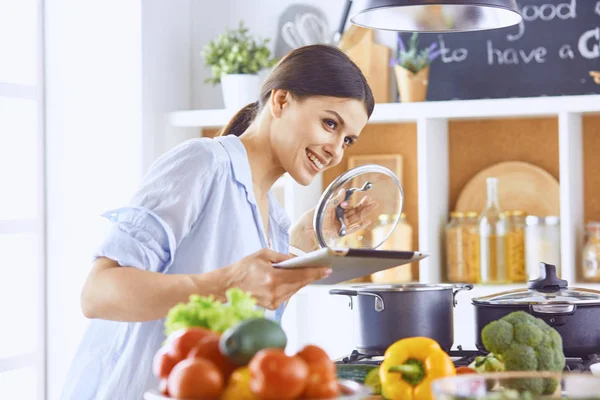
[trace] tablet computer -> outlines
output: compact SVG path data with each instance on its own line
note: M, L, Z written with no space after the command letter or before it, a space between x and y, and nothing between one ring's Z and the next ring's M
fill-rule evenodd
M328 277L314 282L311 284L326 285L336 284L369 275L373 273L418 261L428 256L427 254L414 251L400 251L380 250L357 248L321 248L321 249L300 255L294 258L272 265L277 268L305 268L325 266L329 265L333 271Z

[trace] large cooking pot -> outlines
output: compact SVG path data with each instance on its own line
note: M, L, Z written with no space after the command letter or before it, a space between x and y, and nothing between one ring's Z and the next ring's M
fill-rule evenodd
M540 278L528 282L528 288L505 292L472 299L475 311L476 346L481 351L486 351L481 339L481 330L489 323L515 311L522 310L542 319L558 331L563 341L563 351L566 357L583 357L600 352L600 291L578 288L568 288L568 282L557 277L555 265L540 263Z
M333 295L345 295L350 296L350 307L356 310L357 318L357 350L363 353L377 355L383 355L388 347L398 340L409 337L422 336L429 337L437 341L444 350L449 351L453 345L454 337L453 309L456 304L456 295L459 291L472 289L474 285L466 284L392 284L388 285L355 285L348 289L333 289L328 292ZM357 306L354 307L353 297L356 297Z

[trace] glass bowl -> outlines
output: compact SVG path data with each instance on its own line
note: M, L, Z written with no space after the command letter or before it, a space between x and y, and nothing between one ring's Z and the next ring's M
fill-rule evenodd
M510 372L479 374L463 374L439 379L432 382L433 399L438 400L529 400L552 399L600 400L600 377L585 373L565 373L537 372ZM550 394L539 394L542 387L555 390Z

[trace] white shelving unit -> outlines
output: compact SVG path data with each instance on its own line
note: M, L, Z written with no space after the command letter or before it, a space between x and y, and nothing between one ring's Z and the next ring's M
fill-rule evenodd
M399 103L377 104L368 124L397 123L417 123L418 188L419 198L419 250L431 254L428 258L420 262L420 281L430 283L440 282L443 252L441 238L448 215L448 120L557 117L559 126L559 160L560 178L562 277L570 282L575 282L582 236L583 214L582 116L586 114L600 114L600 95L472 100L412 103L404 104ZM169 123L175 127L215 128L225 125L237 110L192 110L174 112L169 115ZM307 188L301 187L290 179L280 181L285 197L293 200L287 208L290 217L295 218L316 203L321 193L322 179L317 179Z

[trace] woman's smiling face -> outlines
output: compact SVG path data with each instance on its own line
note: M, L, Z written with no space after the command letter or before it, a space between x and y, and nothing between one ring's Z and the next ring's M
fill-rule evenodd
M319 173L338 164L342 159L345 149L355 143L368 120L368 116L363 102L353 99L319 96L297 100L292 97L289 92L278 90L271 97L271 112L274 118L271 128L271 145L275 156L285 171L298 183L305 186L311 183L315 176Z

